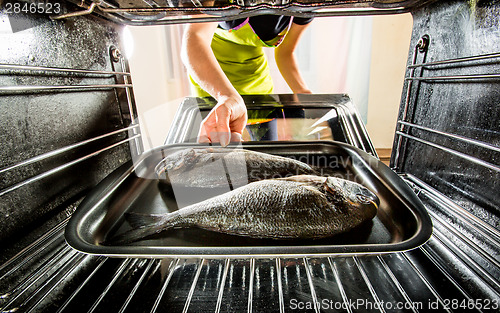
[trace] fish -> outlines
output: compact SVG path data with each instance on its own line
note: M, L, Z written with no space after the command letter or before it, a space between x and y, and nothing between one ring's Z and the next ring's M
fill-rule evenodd
M107 243L118 244L126 244L145 239L153 235L177 228L187 228L194 227L225 234L265 239L316 239L328 237L348 231L375 217L380 202L376 194L358 183L335 177L324 177L312 175L299 175L290 177L257 181L217 196L169 213L159 214L145 214L133 212L126 213L126 219L133 228L113 238Z
M229 185L232 190L255 181L273 178L280 178L298 175L317 175L318 171L308 164L295 159L244 149L210 148L193 148L183 149L167 156L156 165L155 171L160 182L181 187L215 188Z

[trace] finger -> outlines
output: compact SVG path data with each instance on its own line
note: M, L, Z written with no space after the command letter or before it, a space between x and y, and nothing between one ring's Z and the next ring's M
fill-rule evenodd
M211 142L210 137L209 137L206 129L207 127L203 124L201 124L199 134L198 132L197 141L199 143L209 143Z
M200 125L200 129L198 133L198 142L202 142L204 143L208 142L212 142L212 137L209 135L215 131L215 116L214 112L210 112L208 116L202 121Z
M231 135L230 141L233 142L241 142L242 140L242 135L240 133L232 132Z
M219 133L216 131L211 131L209 134L209 138L211 141L212 142L217 143L215 142L220 142L220 140Z
M211 143L211 141L208 136L200 135L199 135L197 139L197 142L200 143Z
M228 145L230 141L230 133L231 133L229 125L230 123L230 114L227 109L221 107L221 108L216 110L216 116L217 120L216 123L216 127L219 139L220 144L224 147Z
M239 133L241 135L246 126L248 120L246 110L241 116L231 122L230 126L231 132L235 133Z

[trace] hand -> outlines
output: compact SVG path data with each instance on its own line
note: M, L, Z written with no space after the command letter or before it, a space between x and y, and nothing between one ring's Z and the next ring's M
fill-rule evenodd
M198 135L198 142L202 143L211 142L220 142L221 146L227 146L230 141L241 141L242 132L246 125L247 121L247 111L242 98L239 95L234 97L221 97L215 107L211 110L206 118L201 122L200 131Z

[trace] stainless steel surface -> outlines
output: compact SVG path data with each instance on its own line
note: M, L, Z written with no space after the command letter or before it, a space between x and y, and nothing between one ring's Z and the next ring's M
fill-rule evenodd
M285 7L282 8L274 6L262 5L261 6L243 10L240 6L231 5L224 8L204 8L202 12L212 16L204 17L199 17L200 9L187 7L181 8L103 8L98 10L103 16L117 22L129 25L138 26L165 25L184 23L200 23L222 21L237 18L244 18L262 14L290 15L306 17L357 16L398 14L409 12L404 7L387 8L360 8L356 9L350 8L328 8L328 4L322 6L318 6L312 12L308 9L300 9L292 10ZM160 18L152 18L147 15L154 14L160 14ZM180 13L190 16L175 16Z
M496 191L499 187L500 169L499 157L500 133L498 97L499 99L500 47L497 36L500 23L498 4L490 3L476 6L462 1L446 1L414 13L414 30L411 41L414 46L425 33L430 39L427 52L409 55L406 76L413 79L406 82L403 93L409 96L401 100L405 110L400 111L391 164L395 171L410 174L417 177L496 228L500 226L499 198ZM455 12L466 12L470 15L457 16ZM457 31L450 32L450 27Z
M114 77L115 75L122 76L124 80L123 84L118 83L110 84L109 82L96 84L78 84L56 85L24 85L18 84L10 86L0 85L0 93L23 92L30 92L53 91L65 90L69 91L74 90L89 90L117 88L129 88L133 86L128 81L129 72L123 71L112 71L96 70L76 69L55 67L39 66L15 64L10 64L2 63L0 66L0 70L7 70L14 71L9 74L15 75L16 71L20 71L19 76L34 76L49 77L56 73L61 74L65 74L72 77L91 78L95 80L99 78L105 78ZM116 48L112 48L111 52L116 51ZM126 68L122 63L122 69ZM116 62L121 60L121 58L117 59Z
M484 142L465 137L466 136L461 136L440 131L432 129L431 128L406 122L400 121L397 122L406 126L407 126L416 128L444 136L452 140L456 140L464 142L466 144L471 144L471 145L492 150L496 152L500 152L500 147L495 146L489 143Z
M484 54L472 56L463 57L445 60L436 61L417 64L412 64L407 67L409 68L426 67L439 65L452 64L460 63L464 62L477 61L481 60L481 61L493 59L500 58L500 53L491 53L489 54Z
M38 86L34 85L30 86L0 86L0 92L20 92L39 91L62 90L83 90L87 89L94 90L100 89L123 88L133 87L131 84L104 84L102 85L86 85L68 86L64 85L56 86Z
M98 244L103 240L126 231L130 227L121 216L127 211L146 213L170 212L178 208L170 194L161 190L166 189L155 173L156 165L167 155L189 147L199 147L195 144L180 144L160 147L145 155L141 162L124 166L113 173L89 194L73 215L66 230L66 239L71 246L80 251L88 253L112 256L158 257L177 256L189 257L234 258L244 256L273 256L280 255L307 256L337 253L346 254L397 251L412 249L424 243L431 234L432 226L423 206L403 181L384 164L368 154L349 145L332 142L291 142L287 143L276 142L262 143L244 143L243 148L294 158L317 167L323 176L331 175L355 181L366 186L378 195L380 202L377 216L372 222L366 223L347 233L328 238L315 240L288 240L284 241L257 239L226 235L198 229L179 229L138 242L122 246ZM179 194L174 194L179 206L197 202L223 192L219 189L203 188L189 188L182 191L182 195L189 195L188 199L179 199Z
M70 8L69 13L52 16L52 19L60 19L73 18L94 13L103 16L108 19L119 23L133 25L163 25L187 22L191 23L216 21L253 16L259 14L274 14L304 16L351 16L396 14L406 12L433 2L429 0L383 1L369 1L365 0L349 1L319 1L257 0L217 1L205 1L191 0L169 1L107 1L101 0L88 5L83 2L71 0L67 2L75 3L78 7ZM208 16L200 16L201 13L208 14Z
M80 11L77 11L69 13L53 16L51 16L51 19L57 20L58 19L62 19L74 17L91 14L94 10L96 8L97 4L96 2L92 2L88 8L88 9Z
M120 133L129 131L135 128L139 127L139 125L135 125L121 129L89 139L64 147L56 149L46 153L27 159L15 164L10 165L1 169L0 170L0 174L14 169L18 167L26 166L33 163L61 154L68 151L85 145L104 138L115 135Z
M364 151L369 151L373 156L377 157L376 151L371 141L372 140L367 140L368 134L363 122L362 122L356 109L352 102L350 102L338 106L337 110L338 110L341 121L344 128L345 133L349 136L349 143L354 146Z
M368 306L382 312L394 311L393 305L405 305L398 312L423 312L427 311L460 312L465 310L452 309L450 299L468 304L479 299L498 299L499 295L497 269L477 261L476 255L462 252L461 243L449 243L456 240L452 234L442 231L439 236L418 249L407 252L368 256L336 256L321 258L287 258L195 259L176 258L170 259L119 259L88 256L75 256L76 251L63 258L70 265L74 265L73 260L79 260L78 266L66 266L48 276L37 276L38 269L27 263L22 268L26 270L24 281L32 277L38 277L39 283L49 289L57 287L57 279L51 277L70 277L77 267L83 278L68 286L72 290L67 298L37 301L30 301L40 295L35 285L25 288L15 300L11 297L15 293L2 291L10 306L2 305L3 311L20 309L26 311L50 311L50 307L59 308L58 312L157 312L167 309L171 312L205 311L228 312L294 311L301 304L306 312L340 311L351 312L370 310ZM45 255L40 243L40 248L27 255L19 255L7 265L0 268L2 274L28 257L31 263ZM432 191L413 178L404 176L420 195L431 195ZM47 235L44 241L50 241L61 237L64 221L51 235ZM469 311L482 312L496 311L499 305L490 301L489 309L474 307ZM449 254L453 258L458 258L458 262L444 263L443 256ZM479 247L477 251L495 258L499 255ZM50 248L56 256L63 246L63 242ZM12 277L1 275L0 286L8 286L5 282ZM435 224L439 224L436 212L431 213ZM479 270L482 275L460 273ZM364 299L364 304L356 305L357 299ZM10 290L21 290L19 284ZM92 300L83 302L84 297ZM456 214L448 212L454 218ZM426 196L421 199L427 201Z
M135 108L135 102L133 94L132 86L130 78L130 74L123 77L123 83L128 86L125 90L126 99L127 107L130 117L131 125L138 125L138 113ZM114 46L112 46L110 50L111 55L114 62L113 64L115 67L119 67L120 70L129 72L130 70L126 61L125 57L121 54L119 49ZM133 128L129 136L132 137L136 137L132 145L132 149L134 149L133 155L139 156L143 151L143 147L142 143L140 139L141 136L139 128Z
M439 149L448 153L456 156L462 158L471 162L496 171L500 171L500 166L491 163L469 155L443 146L430 141L429 141L413 136L397 131L396 135L402 136L406 138L411 139L429 146Z
M423 35L417 42L414 48L412 58L411 64L412 65L408 66L409 72L409 77L413 78L415 74L415 70L414 66L416 65L418 56L419 56L418 52L423 53L422 57L425 62L426 54L428 47L429 38L427 35ZM408 118L408 112L410 104L411 99L410 98L413 85L413 80L408 80L404 102L402 109L401 117L400 122L406 122ZM402 139L401 135L397 140L397 142L395 145L394 153L393 164L398 164L402 148ZM403 133L405 132L405 124L401 123L396 124L396 129Z
M229 258L225 260L225 261L222 279L221 282L217 299L217 303L215 311L217 313L219 313L221 309L223 298L223 293L225 285L227 279L227 275L228 273L231 260Z
M496 80L500 79L500 74L474 74L472 75L462 75L438 76L416 77L412 77L404 78L407 80L431 81L450 81L473 80Z
M131 74L127 72L102 71L96 70L77 69L67 68L59 68L39 66L24 65L10 64L0 64L0 69L16 70L31 71L35 71L40 73L47 72L64 72L72 74L86 74L109 75L123 75L130 76Z
M500 234L498 225L498 172L413 140L398 136L402 143L400 157L393 165L425 205L437 231L425 245L407 252L352 257L339 255L314 258L295 258L183 259L123 259L83 255L68 248L62 235L68 216L91 187L125 160L130 159L128 144L104 153L83 164L84 171L72 170L52 180L19 189L2 197L0 232L2 243L0 274L0 311L15 312L263 312L498 312L500 299L499 276ZM60 92L4 95L0 99L1 116L13 123L1 123L4 148L0 153L1 168L126 127L135 117L122 88L110 91ZM462 81L408 81L406 87L413 85L405 110L408 118L399 118L408 134L498 166L498 150L499 142L498 133L498 78L481 81L477 79ZM411 7L414 23L412 48L425 33L430 39L428 61L413 62L410 53L408 72L415 67L415 75L454 76L499 73L498 62L490 57L500 51L498 30L500 11L497 1L457 1L443 0L424 7ZM113 69L108 48L116 44L119 27L92 15L86 15L33 27L34 41L18 42L22 34L2 40L2 44L25 49L0 57L0 63L63 69L74 68L110 72L118 76L128 71ZM109 19L139 24L172 23L189 20L184 16L178 18L154 15L106 12ZM20 171L21 166L1 173L7 187L48 167L42 162L35 162ZM0 85L11 86L11 78L23 85L66 85L68 81L53 77L45 81L1 72ZM348 3L325 14L356 14L356 7L350 9ZM104 138L105 146L124 139L118 135ZM64 158L48 165L60 165L73 156L63 152ZM182 138L190 131L179 128L173 138ZM28 233L12 232L20 223ZM82 33L99 40L81 41ZM64 128L55 122L65 113ZM344 136L355 143L357 135L353 133ZM52 58L63 50L68 57ZM238 11L222 11L229 18ZM364 14L374 10L361 8L357 13ZM97 82L90 80L95 73L85 78L89 85ZM266 6L260 6L261 13L270 12ZM189 123L192 117L178 115ZM74 112L96 112L76 116ZM388 9L377 13L401 12ZM29 16L33 20L49 18ZM384 304L383 308L374 307L376 303Z
M476 279L491 288L497 296L500 295L500 285L499 280L500 270L498 258L500 243L500 232L496 229L492 228L489 224L468 213L466 209L459 207L450 200L431 187L412 175L406 175L405 177L415 190L423 201L430 202L435 208L429 210L435 226L435 237L441 244L444 247L456 257L467 265L473 272L477 273Z
M139 137L141 135L136 135L136 136L120 141L102 149L93 152L89 154L59 166L53 168L47 171L31 177L21 182L11 185L8 187L0 190L0 196L4 196L6 194L16 190L26 185L36 182L49 176L53 175L62 171L74 165L82 162L86 160L102 153L108 150L124 144Z
M2 145L0 152L0 215L0 239L2 247L0 259L4 260L15 251L35 240L57 222L67 217L82 199L87 191L111 171L132 157L130 147L139 146L135 141L141 134L137 132L130 139L127 130L138 130L137 124L132 123L137 115L130 107L125 90L132 86L123 79L130 76L129 70L111 61L110 48L120 46L121 26L93 17L79 19L75 21L45 21L46 16L35 14L22 14L10 16L1 11L1 19L5 21L21 19L25 24L34 26L28 31L11 34L3 31L0 35L1 47L10 53L0 54L0 134ZM82 34L100 40L83 40Z

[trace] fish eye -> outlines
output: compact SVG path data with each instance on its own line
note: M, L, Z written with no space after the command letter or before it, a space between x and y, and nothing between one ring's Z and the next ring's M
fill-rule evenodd
M356 199L357 200L362 203L366 203L366 204L374 202L370 199L370 198L362 194L357 194L355 195Z

